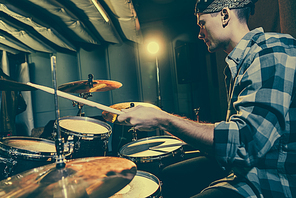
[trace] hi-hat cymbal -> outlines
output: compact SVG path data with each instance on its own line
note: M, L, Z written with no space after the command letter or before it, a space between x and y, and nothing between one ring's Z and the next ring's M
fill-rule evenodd
M21 83L14 81L2 79L0 79L0 91L32 91L37 90L37 89L26 84Z
M147 107L152 107L157 109L161 109L160 108L154 105L149 103L139 102L126 102L124 103L120 103L110 106L110 107L118 110L127 109L133 107L139 106L139 105ZM112 113L105 111L102 112L102 117L107 121L111 122L112 123L123 125L129 125L129 124L125 122L121 122L117 121L117 114Z
M32 197L36 198L59 197L67 197L76 198L85 197L89 198L96 197L110 197L127 185L134 177L137 171L135 163L125 158L113 157L92 157L88 158L83 158L67 161L65 168L57 169L55 163L43 166L24 172L1 181L0 182L0 193L1 197Z
M84 93L99 92L108 91L119 88L123 85L120 82L108 80L93 80L92 83L93 83L91 88L89 85L89 81L88 80L85 80L81 81L77 81L66 83L62 85L59 86L58 89L59 90L69 93Z

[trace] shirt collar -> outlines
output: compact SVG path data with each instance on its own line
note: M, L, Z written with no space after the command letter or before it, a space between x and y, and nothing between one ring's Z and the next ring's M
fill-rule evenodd
M236 46L228 55L225 60L230 68L232 77L235 77L237 74L239 67L238 69L238 65L240 65L241 61L243 61L246 56L247 55L252 44L255 40L254 41L254 36L259 33L264 33L264 31L262 27L259 27L247 33Z

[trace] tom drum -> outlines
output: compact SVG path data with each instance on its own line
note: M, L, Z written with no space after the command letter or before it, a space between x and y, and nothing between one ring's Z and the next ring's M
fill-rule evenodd
M157 175L162 168L170 164L174 163L183 159L184 155L183 147L184 143L177 139L172 136L154 136L156 137L151 137L140 139L136 141L128 143L121 148L119 152L119 156L126 158L136 163L138 170L146 171Z
M61 135L64 139L65 143L73 146L73 153L72 157L75 158L89 157L100 156L105 156L107 149L108 144L108 140L112 131L111 126L105 122L95 119L86 117L72 116L74 117L69 116L63 117L59 119L59 126L61 131ZM54 128L57 129L57 122L55 122Z
M29 137L15 136L11 136L9 137L5 137L0 140L0 151L2 167L1 174L1 179L4 179L15 174L34 168L55 162L57 157L55 144L54 141L49 140L40 138ZM70 151L68 147L64 147L64 154L66 157L70 155Z

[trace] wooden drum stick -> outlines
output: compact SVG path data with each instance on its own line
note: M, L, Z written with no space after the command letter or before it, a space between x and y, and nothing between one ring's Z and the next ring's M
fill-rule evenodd
M92 107L95 107L102 110L119 115L119 114L123 113L120 111L112 108L98 103L81 98L64 92L62 91L57 90L57 95L64 98L81 103ZM51 94L54 94L54 89L44 86L31 83L32 82L28 82L27 85L34 87L43 91L47 92Z

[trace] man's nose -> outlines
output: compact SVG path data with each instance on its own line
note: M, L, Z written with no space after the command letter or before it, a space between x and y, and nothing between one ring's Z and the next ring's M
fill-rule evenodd
M199 31L198 37L199 39L203 39L205 36L205 34L201 31Z

